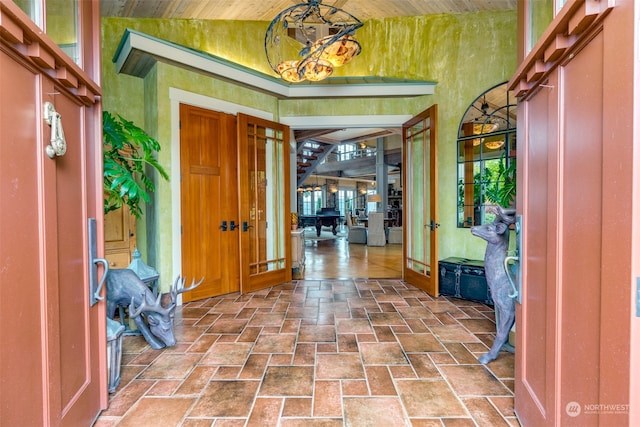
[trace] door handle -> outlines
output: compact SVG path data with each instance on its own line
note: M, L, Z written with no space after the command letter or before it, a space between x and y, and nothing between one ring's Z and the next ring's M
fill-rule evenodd
M248 222L244 221L243 220L242 227L242 231L244 232L246 232L250 229L248 228L253 228L253 225L249 225Z
M219 228L224 232L225 231L227 231L227 221L222 221L222 222Z
M512 293L508 294L510 298L517 298L519 294L518 290L516 286L509 270L509 265L511 261L518 262L519 262L519 257L517 256L506 256L504 260L504 269L507 276L510 284L512 288Z
M235 222L236 221L230 221L229 223L229 227L230 231L234 231L237 228L239 228Z
M99 301L105 300L100 294L108 273L109 269L108 261L103 258L97 258L97 227L95 218L89 218L88 223L88 239L89 261L89 303L91 307ZM97 264L102 263L104 267L104 273L98 284L97 277Z
M429 226L431 231L435 231L440 225L441 224L437 223L433 220L431 220Z

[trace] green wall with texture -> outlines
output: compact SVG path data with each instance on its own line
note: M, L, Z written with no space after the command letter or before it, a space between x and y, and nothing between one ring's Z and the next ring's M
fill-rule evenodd
M115 73L112 59L125 29L131 28L159 38L199 49L266 73L272 73L265 58L263 43L267 22L132 19L108 18L102 19L103 65L103 105L105 110L120 114L138 124L159 140L163 148L159 154L159 160L169 171L171 137L168 90L172 87L274 113L274 117L305 116L375 115L416 114L437 103L439 108L438 146L439 182L439 210L438 214L440 258L455 256L480 259L484 255L485 242L470 235L469 230L456 228L456 138L460 121L470 103L485 90L510 78L517 66L516 49L516 11L505 11L368 20L357 34L364 51L349 64L337 70L336 75L379 76L423 80L437 82L434 95L409 98L388 98L305 100L278 100L271 96L167 64L158 64L144 79ZM160 182L152 206L148 208L146 219L138 223L141 252L148 253L148 262L159 270L162 277L171 277L171 217L171 200L170 183Z

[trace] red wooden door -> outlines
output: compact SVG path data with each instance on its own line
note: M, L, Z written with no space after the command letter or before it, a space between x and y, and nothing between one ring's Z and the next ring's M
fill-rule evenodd
M610 4L574 1L567 4L537 46L549 60L545 66L534 51L516 76L527 76L512 85L522 97L519 104L518 211L523 217L521 259L522 277L522 304L517 305L515 408L520 422L527 426L567 426L630 425L630 374L640 363L632 360L631 318L632 253L633 145L632 127L633 59L633 34L632 1L609 9ZM557 50L558 36L568 31L575 35Z
M97 230L102 230L102 171L100 106L94 99L100 90L73 64L67 64L65 55L39 32L11 2L0 1L1 14L0 77L0 325L0 424L10 426L89 426L107 402L106 332L104 303L90 304L89 275L88 218L97 218ZM45 102L50 103L62 119L62 129L67 143L65 155L50 158L46 153L55 126L45 123ZM59 79L55 69L65 68L68 86ZM83 82L83 96L78 96L79 82ZM53 70L44 73L38 66L48 68L53 64ZM96 254L103 255L100 243ZM103 241L101 233L96 240Z

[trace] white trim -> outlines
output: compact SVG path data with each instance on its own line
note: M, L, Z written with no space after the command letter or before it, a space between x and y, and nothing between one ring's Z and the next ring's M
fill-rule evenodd
M344 127L347 128L367 128L371 127L380 128L395 128L402 127L403 124L413 117L410 115L356 115L354 116L293 116L281 117L280 122L289 126L293 129L315 129Z
M241 113L268 120L273 121L273 113L263 110L261 110L222 100L172 87L169 90L169 96L170 100L177 99L181 103L235 115Z
M171 142L170 147L171 153L170 176L171 198L171 207L172 221L171 226L172 234L172 268L173 272L172 277L176 277L182 274L181 251L181 211L180 200L181 196L180 189L180 129L179 123L180 119L179 106L180 102L179 99L174 99L170 97L170 108ZM176 302L177 305L182 305L182 295L180 294ZM155 232L157 236L159 230L155 229Z

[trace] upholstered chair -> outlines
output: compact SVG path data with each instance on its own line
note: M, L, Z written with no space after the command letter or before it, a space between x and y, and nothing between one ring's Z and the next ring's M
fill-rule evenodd
M386 246L386 236L384 224L384 212L370 212L368 216L367 244L369 246Z
M353 224L350 212L346 212L346 222L348 230L348 234L347 239L349 243L362 244L367 244L367 229L363 226L353 225Z

